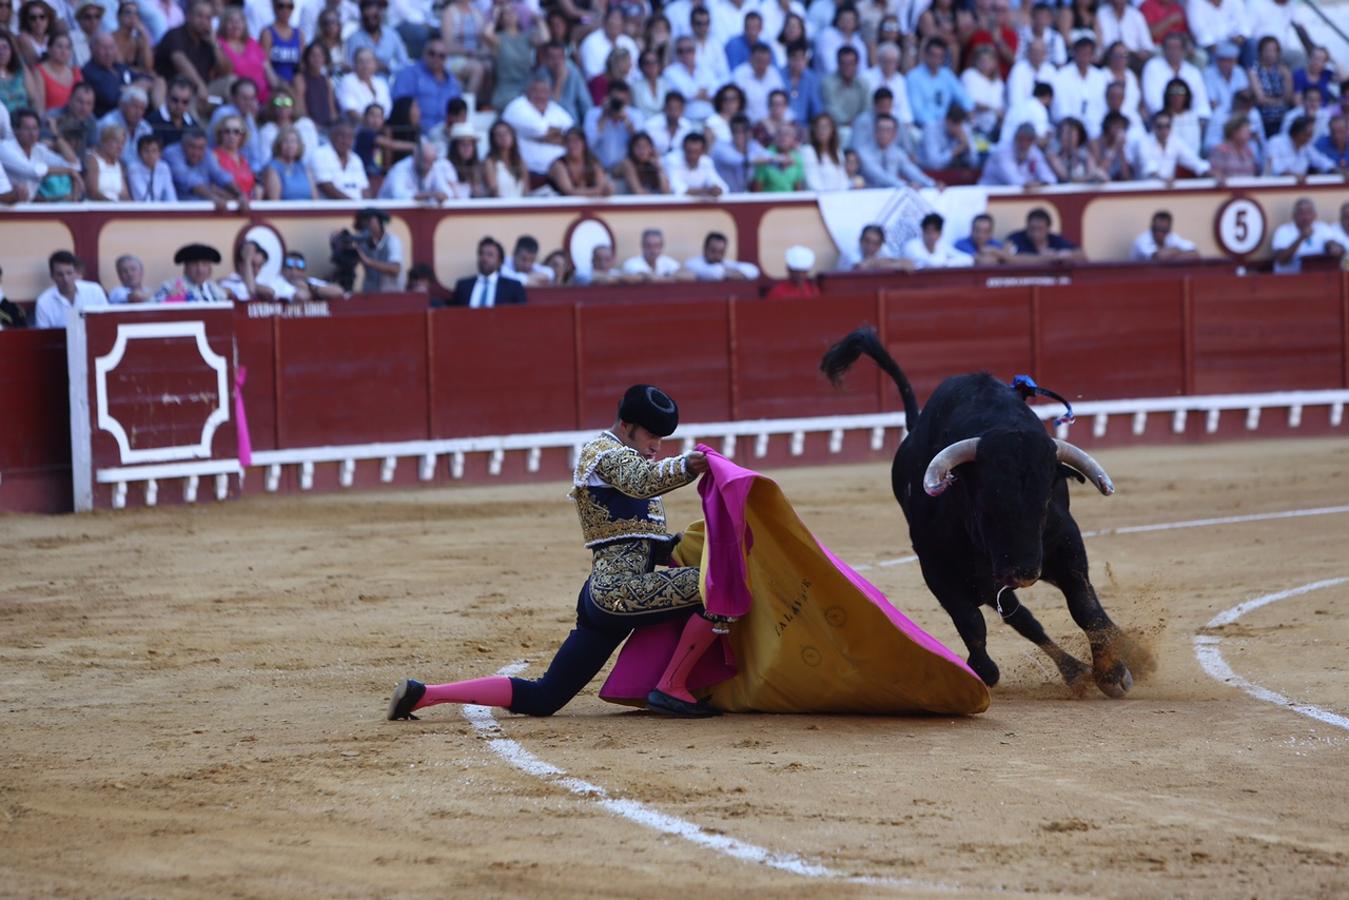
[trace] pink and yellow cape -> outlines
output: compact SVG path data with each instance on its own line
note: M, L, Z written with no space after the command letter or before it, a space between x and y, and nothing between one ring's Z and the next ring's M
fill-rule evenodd
M699 485L705 519L688 529L674 557L679 565L701 565L701 590L709 613L739 617L727 636L702 659L689 680L691 690L726 712L914 714L973 714L985 711L991 701L986 687L964 661L905 617L882 593L819 543L802 523L776 483L702 446L712 466ZM674 649L682 621L638 629L625 644L599 695L610 702L642 706Z

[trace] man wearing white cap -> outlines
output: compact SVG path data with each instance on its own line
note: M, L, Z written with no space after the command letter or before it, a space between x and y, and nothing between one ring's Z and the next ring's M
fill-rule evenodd
M810 276L815 263L815 253L808 248L798 244L789 248L785 254L785 261L788 273L788 278L775 284L766 294L764 299L787 299L819 297L819 289Z

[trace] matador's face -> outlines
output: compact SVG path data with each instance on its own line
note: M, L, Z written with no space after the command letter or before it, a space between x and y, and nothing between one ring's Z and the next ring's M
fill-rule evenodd
M662 438L640 425L624 422L620 422L621 428L616 434L626 446L636 450L648 459L654 459L659 452Z

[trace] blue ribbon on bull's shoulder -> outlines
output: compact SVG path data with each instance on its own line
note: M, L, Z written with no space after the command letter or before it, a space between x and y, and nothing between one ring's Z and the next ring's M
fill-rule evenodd
M1056 426L1071 424L1076 420L1070 402L1059 394L1051 390L1039 386L1030 375L1015 375L1009 387L1015 390L1024 401L1028 401L1035 396L1045 396L1063 404L1067 412L1053 421Z

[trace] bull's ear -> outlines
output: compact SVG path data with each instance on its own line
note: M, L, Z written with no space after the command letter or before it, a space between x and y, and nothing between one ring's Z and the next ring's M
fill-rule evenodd
M1075 479L1080 483L1085 484L1087 480L1083 474L1076 470L1064 464L1060 464L1059 467L1060 474L1067 478Z

